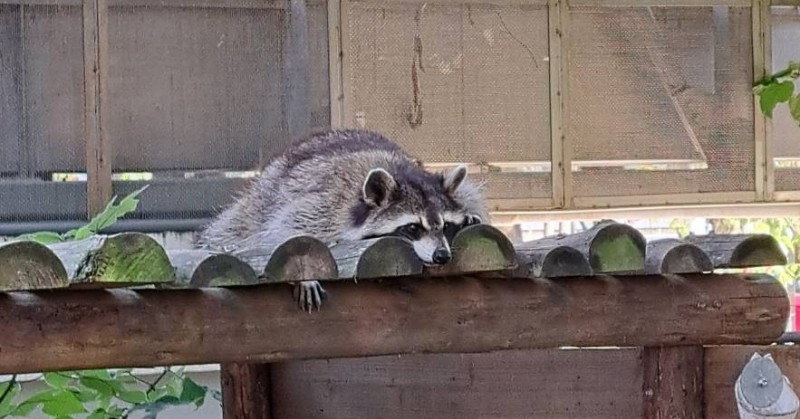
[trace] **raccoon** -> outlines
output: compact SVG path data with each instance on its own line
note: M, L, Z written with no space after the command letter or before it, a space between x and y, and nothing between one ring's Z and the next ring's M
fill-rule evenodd
M256 240L267 238L269 242L278 242L300 234L309 235L331 246L340 241L357 240L389 236L405 237L412 242L416 253L426 264L445 264L452 258L450 243L457 230L469 225L488 221L488 213L483 194L483 184L467 179L467 167L462 165L443 173L433 173L426 170L420 162L403 151L397 144L380 134L364 130L328 130L294 142L281 153L273 157L228 208L222 212L200 233L197 247L232 251ZM327 294L317 281L305 281L295 285L295 297L302 309L319 308Z

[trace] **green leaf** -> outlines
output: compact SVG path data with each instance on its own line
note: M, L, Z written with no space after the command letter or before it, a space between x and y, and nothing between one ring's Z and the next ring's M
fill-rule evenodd
M10 415L14 417L28 417L33 410L40 404L38 403L32 403L24 402L11 411Z
M15 397L20 393L21 389L20 383L15 381L14 383L9 382L4 385L0 386L0 394L7 393L1 402L0 400L0 418L10 413L12 409L11 404ZM11 387L9 390L9 385ZM5 392L8 390L8 393Z
M22 235L17 237L18 240L25 240L34 241L43 244L50 244L60 242L62 241L62 237L59 233L44 231L43 232L39 232L27 234Z
M115 394L114 387L110 383L98 378L84 376L80 378L80 384L99 393L102 396L109 397Z
M788 104L790 113L793 118L800 124L800 94L797 95L790 98Z
M121 400L131 404L141 404L147 402L147 397L145 391L134 390L136 391L123 391L118 393L118 398Z
M71 380L69 376L63 373L44 373L43 376L45 382L48 386L52 388L59 389L64 388Z
M73 414L86 412L86 411L82 404L72 392L68 391L61 391L55 395L52 399L43 403L42 412L51 416L68 416Z
M186 403L192 403L199 408L203 404L207 390L207 388L199 385L190 378L185 376L183 386L183 388L180 396L180 400Z
M779 103L788 101L792 96L794 86L791 81L787 81L768 85L760 92L760 107L765 116L771 118L775 107Z

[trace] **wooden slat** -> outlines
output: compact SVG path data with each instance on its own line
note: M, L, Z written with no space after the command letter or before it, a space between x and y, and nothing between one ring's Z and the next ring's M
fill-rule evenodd
M273 412L277 419L343 418L444 419L528 419L532 418L561 419L581 418L602 419L641 418L641 348L618 349L505 351L485 354L426 354L279 363L272 365L272 390Z
M15 241L0 244L0 291L59 288L68 286L67 272L58 257L49 249L45 246L35 242L25 241Z
M283 50L283 62L285 114L289 138L299 138L308 134L311 127L310 98L310 85L311 79L310 70L309 21L306 0L289 0L287 33L284 39L285 43Z
M252 267L245 262L233 256L226 254L215 253L203 250L187 249L189 250L172 250L167 252L175 272L175 283L169 286L182 287L234 286L255 285L258 281L258 276Z
M270 380L270 365L261 363L222 363L221 368L221 375L220 379L223 399L222 406L224 419L271 419Z
M643 349L642 358L644 374L643 380L644 408L643 418L662 419L680 418L685 419L704 419L704 384L703 380L704 368L704 351L702 346L684 346L682 347L649 347Z
M796 388L800 382L800 347L793 345L757 346L753 345L743 345L741 346L717 346L707 347L705 353L705 401L707 418L734 418L738 417L734 393L734 384L745 365L755 351L761 354L771 354L781 371Z
M173 268L165 251L152 237L139 233L123 233L109 236L94 236L84 240L52 244L48 246L58 257L65 267L71 286L86 287L115 287L169 282L173 280Z
M0 373L153 365L348 357L426 352L435 353L487 352L504 349L552 348L559 346L647 346L754 343L769 343L781 335L788 318L788 299L783 285L771 278L745 280L735 275L702 275L678 281L665 278L631 276L553 280L549 288L528 279L480 279L460 277L385 281L335 282L327 283L328 305L319 312L299 313L289 287L281 284L228 289L207 288L195 290L67 290L16 294L0 299Z
M719 235L689 236L684 240L690 243L696 245L709 255L715 268L738 268L759 267L779 265L785 265L787 261L786 257L774 237L764 234L749 235L745 234Z
M108 10L107 0L83 0L84 78L84 137L86 150L87 196L87 209L90 217L100 213L112 197L111 168L111 153L107 136L108 68L108 34L107 30Z
M426 266L426 273L435 276L482 272L501 271L517 268L515 251L513 245L507 237L496 228L488 224L478 224L464 228L457 233L450 244L453 259L445 265L437 266Z

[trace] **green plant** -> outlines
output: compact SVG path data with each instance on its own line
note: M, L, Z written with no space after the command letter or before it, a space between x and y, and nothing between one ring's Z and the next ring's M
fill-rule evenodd
M80 415L88 419L125 419L135 412L143 413L145 419L156 418L158 413L171 406L186 405L202 406L208 394L221 403L221 396L218 391L199 385L184 374L183 370L166 367L163 373L152 383L137 377L127 369L49 372L42 375L48 388L25 399L17 401L22 387L14 374L9 382L0 384L0 419L15 417L25 417L37 409L49 417L61 419L70 418ZM45 244L86 239L113 225L117 220L134 211L139 203L137 196L148 187L144 186L126 196L117 203L116 196L108 203L102 212L94 217L85 225L62 234L51 232L37 232L20 236L17 239L33 240Z
M759 96L760 107L763 114L769 118L772 117L774 108L780 103L787 102L790 114L800 125L800 93L794 95L794 80L800 78L800 62L790 62L788 66L784 69L766 77L758 81L753 88L754 93Z

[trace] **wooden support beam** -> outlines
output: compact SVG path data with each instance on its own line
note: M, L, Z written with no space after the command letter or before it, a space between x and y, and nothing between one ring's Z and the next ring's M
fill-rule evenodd
M783 265L787 264L787 259L774 237L765 234L749 235L727 235L687 236L686 241L699 247L710 256L715 268L741 268Z
M67 287L69 283L66 270L57 256L44 245L31 241L14 241L0 244L0 291L44 289Z
M416 254L410 241L397 237L384 237L376 239L351 242L342 242L331 248L331 253L336 260L340 279L370 279L420 275L423 270L423 263Z
M679 274L713 272L713 265L709 257L703 250L696 246L676 239L664 239L652 241L648 243L646 249L645 274L659 274L672 273Z
M704 388L703 384L704 364L704 351L702 346L676 346L674 347L648 347L643 350L642 357L644 376L643 380L644 410L643 418L654 419L670 419L674 418L689 419L704 419Z
M166 252L155 240L144 234L138 233L122 233L108 236L94 236L84 240L52 244L48 247L57 255L66 270L71 287L115 287L172 282L174 276L172 266Z
M254 285L258 283L258 276L252 267L243 261L230 255L194 249L170 250L168 255L175 272L175 283L168 287L189 287L193 288L213 286L237 286Z
M224 419L271 419L271 393L270 364L260 363L222 363L221 368L221 387L223 400L222 405Z
M437 266L426 266L426 274L434 276L510 270L517 267L516 256L513 244L503 233L493 226L486 224L476 224L465 228L459 231L452 240L451 247L453 255L453 259L445 265Z
M737 275L686 276L680 281L654 276L552 279L549 288L528 279L481 279L465 277L398 279L390 281L331 282L326 285L329 298L323 311L299 313L288 286L264 285L244 288L212 288L181 290L59 290L43 292L20 292L0 298L0 373L154 365L254 361L269 362L293 359L351 357L409 353L456 353L566 346L641 346L768 343L782 335L790 310L785 288L772 277L762 276L746 280Z

